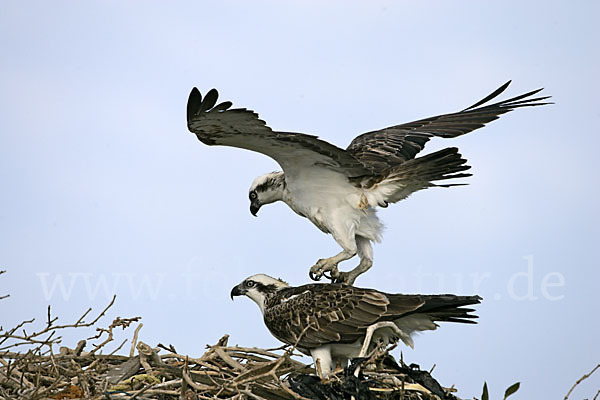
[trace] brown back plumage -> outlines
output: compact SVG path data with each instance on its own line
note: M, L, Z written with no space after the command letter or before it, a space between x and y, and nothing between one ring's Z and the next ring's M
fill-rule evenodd
M472 323L475 315L469 313L474 310L462 307L467 305L478 304L482 298L475 296L434 295L429 296L415 295L388 294L372 289L359 288L335 284L311 284L302 286L281 289L267 299L264 315L265 324L274 336L285 343L292 344L298 343L300 349L309 349L330 343L352 343L362 339L367 327L379 321L395 320L413 314L426 314L433 321Z

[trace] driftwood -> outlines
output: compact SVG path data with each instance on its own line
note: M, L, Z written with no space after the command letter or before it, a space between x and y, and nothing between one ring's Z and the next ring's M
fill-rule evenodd
M115 302L114 297L107 306L92 319L90 308L76 321L70 324L58 324L49 307L46 321L40 329L32 329L35 320L26 320L6 331L0 326L0 399L141 399L255 399L278 400L311 399L425 399L454 398L448 389L442 389L428 373L393 361L386 350L375 352L365 359L355 360L347 370L340 369L324 380L316 376L313 367L298 361L294 346L285 346L275 349L262 349L251 347L229 346L229 335L223 336L216 344L209 346L204 354L197 358L179 354L173 346L160 344L154 347L138 340L141 326L140 317L126 318L115 318L107 328L97 326ZM63 330L94 327L97 335L80 340L74 348L60 347ZM127 329L136 324L128 355L115 354L124 347L125 341L112 350L107 347L113 340L113 331L118 328ZM359 377L353 376L358 367L363 367Z

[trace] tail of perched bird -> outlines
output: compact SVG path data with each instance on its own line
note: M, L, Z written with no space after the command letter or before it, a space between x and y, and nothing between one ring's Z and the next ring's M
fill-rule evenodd
M416 312L421 314L425 314L431 317L432 321L466 323L475 324L478 315L470 314L476 310L469 308L464 308L467 306L480 304L482 299L480 296L461 296L445 294L443 295L432 295L422 296L426 303Z
M459 296L447 294L441 295L423 295L417 296L413 295L391 294L387 294L390 301L388 308L388 314L392 316L393 323L398 327L398 331L394 332L388 329L378 333L377 336L383 338L385 342L389 342L390 338L396 337L403 341L407 346L414 347L412 336L416 333L428 330L434 330L438 328L437 322L451 322L472 324L476 323L477 315L473 314L475 310L466 306L479 304L482 299L480 296ZM414 300L415 296L423 305L406 313L406 304Z

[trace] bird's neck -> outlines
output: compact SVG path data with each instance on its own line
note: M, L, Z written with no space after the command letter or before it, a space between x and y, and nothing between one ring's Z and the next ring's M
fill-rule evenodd
M261 299L254 300L259 307L264 317L266 306L269 300L273 295L274 294L264 295Z
M254 293L249 293L246 295L258 305L260 309L262 314L264 315L265 304L267 297L263 295L259 295Z
M269 191L263 194L263 199L262 197L263 204L268 204L279 201L284 201L289 205L288 201L292 200L291 199L291 193L288 191L286 183L285 176L283 172L273 173L272 179L272 183Z
M292 196L291 192L286 188L288 187L284 187L281 193L281 198L280 200L284 202L289 206L293 208L292 205L293 205Z

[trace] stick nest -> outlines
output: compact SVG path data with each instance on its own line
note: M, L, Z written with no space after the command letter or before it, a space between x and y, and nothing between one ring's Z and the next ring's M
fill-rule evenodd
M49 307L45 327L28 333L25 328L33 324L34 320L28 320L9 330L0 329L0 399L186 399L255 399L278 400L307 399L455 399L450 389L444 389L426 372L393 360L387 348L377 351L368 358L353 361L346 370L339 368L335 373L324 379L315 374L314 368L296 360L295 348L289 345L272 350L228 345L229 335L223 336L216 344L208 346L205 353L198 358L179 354L172 345L152 347L137 339L141 326L140 317L128 318L117 318L106 328L96 326L114 302L114 297L110 304L95 318L88 322L83 321L91 311L89 308L74 324L56 325L57 318L52 318ZM97 335L79 341L75 348L59 347L63 330L82 327L95 327ZM113 329L129 329L133 324L137 325L131 341L129 355L116 355L125 343L108 353L107 344L113 341ZM353 373L360 365L360 373L356 378Z

